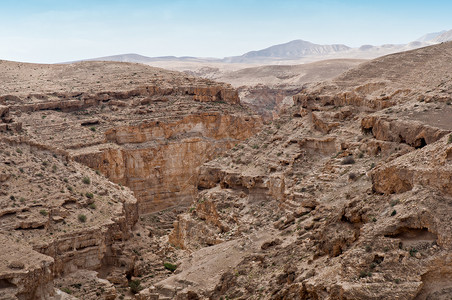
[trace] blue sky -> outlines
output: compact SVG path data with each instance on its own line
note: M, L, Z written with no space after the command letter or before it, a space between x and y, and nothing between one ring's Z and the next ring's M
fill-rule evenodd
M426 33L452 29L452 1L407 1L305 0L258 0L192 0L188 1L166 0L159 1L149 0L93 0L89 1L53 0L36 1L26 0L0 0L0 59L33 62L51 63L126 53L137 53L148 56L163 56L168 55L183 56L220 57L237 55L296 39L301 39L321 44L341 43L351 46L359 46L365 44L405 43L416 39Z

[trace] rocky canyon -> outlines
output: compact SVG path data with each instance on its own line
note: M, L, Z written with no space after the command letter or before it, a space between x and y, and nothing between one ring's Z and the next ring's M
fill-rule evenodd
M3 245L0 263L0 299L349 299L449 299L452 289L450 254L452 247L451 207L452 195L452 41L366 61L320 62L315 66L252 68L206 80L194 71L190 74L132 63L99 62L47 65L0 61L0 238ZM270 79L260 84L251 78L257 73ZM325 73L318 76L309 73L309 68L320 67Z

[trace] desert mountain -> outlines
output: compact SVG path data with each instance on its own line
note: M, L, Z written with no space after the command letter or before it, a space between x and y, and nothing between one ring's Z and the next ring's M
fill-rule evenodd
M452 30L429 33L412 42L405 44L386 44L378 46L374 45L364 45L360 47L354 48L342 44L322 45L302 40L296 40L259 50L251 51L239 56L226 57L222 59L218 58L178 57L173 56L155 57L149 57L136 54L125 54L89 59L85 60L116 61L154 64L167 63L171 67L178 63L180 64L189 63L213 63L221 66L223 64L256 64L260 65L271 64L297 64L328 59L337 59L341 58L356 59L371 59L393 53L401 52L423 47L442 42L448 41L452 39Z
M330 90L336 90L344 92L348 91L355 94L360 92L368 86L364 93L367 95L373 95L377 97L381 94L380 98L385 98L394 93L398 96L414 93L428 97L430 94L447 98L450 91L448 83L450 79L450 64L452 56L452 42L446 43L394 54L382 57L363 63L357 67L346 72L329 82L321 83L318 89L325 93ZM313 91L311 88L310 92L312 95Z
M446 30L443 30L439 32L428 33L417 39L416 41L421 42L428 42L432 40L446 32Z
M142 63L148 63L158 61L182 61L180 62L189 61L195 62L204 61L216 61L216 59L201 58L191 57L179 57L171 56L151 57L145 56L133 53L124 54L109 56L81 60L84 61L110 61L119 62ZM72 62L66 62L69 63L74 63Z
M349 50L351 48L342 44L326 45L322 45L314 44L310 42L302 40L296 40L283 44L272 46L263 50L253 51L246 53L241 56L225 58L223 61L233 63L242 62L255 62L261 60L275 59L279 60L284 59L292 60L302 58L308 56L321 56L339 53Z
M436 43L452 41L452 30L448 30L450 31L444 32L440 35L439 35L431 40L432 42Z

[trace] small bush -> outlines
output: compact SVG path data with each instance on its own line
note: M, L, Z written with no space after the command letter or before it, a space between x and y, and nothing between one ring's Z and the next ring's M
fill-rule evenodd
M85 184L90 184L90 182L91 182L89 177L85 176L84 178L83 176L82 182Z
M40 213L41 215L46 216L47 216L48 212L45 210L41 210Z
M357 178L357 174L352 172L353 173L349 173L349 180L355 181Z
M450 134L448 138L448 144L452 143L452 134Z
M166 269L170 271L173 272L177 269L177 265L172 264L168 262L166 263L164 263L165 270Z
M397 214L396 210L394 210L391 212L391 216L395 216Z
M355 162L355 161L353 157L354 156L348 156L344 158L343 159L341 163L343 165L347 165L356 163Z
M71 186L67 186L67 189L71 192L73 192L73 187Z
M85 223L87 219L86 215L82 214L79 214L78 216L78 220L83 223Z
M393 207L398 204L399 204L400 201L398 199L394 199L390 201L390 205Z
M415 256L418 251L417 249L413 248L412 248L409 250L410 256L414 257L412 256Z
M142 290L144 288L141 285L141 281L137 279L138 280L132 280L129 282L129 286L132 293L135 294L136 294Z
M16 196L12 195L10 196L10 200L15 201L15 197Z
M65 178L62 180L66 183L68 183L68 179L66 178Z
M85 195L87 198L92 199L93 199L94 196L93 193L86 192Z
M97 209L95 208L97 207L95 203L91 203L89 206L89 208L93 209Z
M93 126L89 128L91 129L90 130L93 132L97 131L95 130L97 129Z
M17 153L22 154L22 150L19 148L17 148L16 151Z
M61 291L63 291L63 292L68 294L72 294L72 293L71 289L70 289L66 287L62 288L61 287Z
M360 278L371 277L372 275L373 274L369 271L361 271L359 277Z

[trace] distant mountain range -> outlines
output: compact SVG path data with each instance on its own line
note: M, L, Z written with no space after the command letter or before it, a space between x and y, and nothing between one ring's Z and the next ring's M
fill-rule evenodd
M224 62L230 62L232 63L253 61L261 59L285 59L290 60L297 59L308 56L318 56L347 51L351 49L350 47L341 44L325 45L320 45L302 40L296 40L283 44L272 46L263 50L253 51L243 54L242 56L230 57L223 59Z
M443 31L432 33L425 34L425 35L421 37L416 40L418 42L428 42L443 34L447 32L448 31L444 30Z
M88 59L80 60L83 61L111 61L120 62L143 63L148 63L158 61L195 61L193 62L200 61L215 61L219 59L199 58L186 56L184 57L169 56L155 57L149 57L137 54L131 53L129 54L123 54L103 57Z
M251 51L239 56L226 57L222 59L216 58L176 57L172 56L156 57L149 57L136 54L125 54L96 58L83 60L88 61L98 60L101 61L113 61L143 63L162 62L166 61L212 63L246 63L267 64L285 62L286 64L291 61L295 64L297 60L314 61L336 58L352 58L369 59L397 52L405 51L423 47L443 42L452 41L452 30L426 34L415 41L405 44L389 44L378 46L368 45L364 45L358 48L352 48L342 44L325 45L321 45L302 40L296 40L286 43L272 46L261 50Z
M435 43L439 43L443 42L452 41L452 30L451 30L444 32L441 34L432 39L431 42Z

